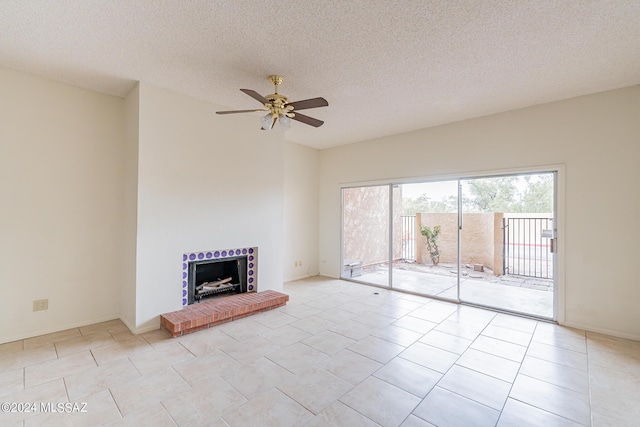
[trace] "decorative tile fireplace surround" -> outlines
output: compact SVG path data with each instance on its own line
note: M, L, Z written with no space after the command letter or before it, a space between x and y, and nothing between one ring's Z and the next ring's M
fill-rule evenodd
M184 253L182 260L183 271L182 276L182 307L189 305L189 278L190 264L194 263L203 264L209 261L214 262L237 259L246 257L246 292L257 292L257 263L258 247L247 247L243 248L205 251Z
M288 295L272 290L257 292L257 247L183 253L182 299L182 309L174 312L164 314L160 316L161 328L175 337L269 310L284 306L289 299ZM234 286L234 292L238 290L241 292L220 298L197 299L198 304L190 294L196 286L196 276L199 284L201 279L200 273L196 273L198 266L205 266L204 271L209 266L213 272L207 280L213 280L217 283L239 281ZM222 264L227 260L236 265L232 270L217 269L218 264ZM216 277L219 271L224 271L223 276L234 276L220 281L221 276Z

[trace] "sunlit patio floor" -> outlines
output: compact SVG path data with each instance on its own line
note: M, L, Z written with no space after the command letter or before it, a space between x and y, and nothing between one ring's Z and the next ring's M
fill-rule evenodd
M460 298L462 302L511 311L537 317L553 319L553 291L532 289L510 285L506 279L503 283L473 278L461 276ZM406 291L428 296L434 296L451 300L457 301L456 275L448 276L419 271L413 271L394 268L392 273L393 289ZM374 271L366 271L360 276L352 279L361 282L384 286L388 286L388 267L379 267Z

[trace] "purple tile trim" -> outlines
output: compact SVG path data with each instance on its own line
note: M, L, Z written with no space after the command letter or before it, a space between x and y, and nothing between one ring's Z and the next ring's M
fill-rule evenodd
M248 248L244 248L220 250L209 250L205 251L184 253L182 257L183 276L182 287L184 296L187 290L188 264L187 260L193 261L207 259L221 259L233 257L242 254L246 255L251 254L248 259L253 264L248 269L247 275L248 287L248 292L257 292L257 261L258 247L250 247ZM182 298L182 305L185 306L188 304L187 298Z

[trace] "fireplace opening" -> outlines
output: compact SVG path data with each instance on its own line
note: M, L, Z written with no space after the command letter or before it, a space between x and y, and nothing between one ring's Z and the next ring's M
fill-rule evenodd
M247 256L237 256L222 259L197 261L189 262L188 273L189 280L188 285L188 304L192 304L205 299L247 292Z

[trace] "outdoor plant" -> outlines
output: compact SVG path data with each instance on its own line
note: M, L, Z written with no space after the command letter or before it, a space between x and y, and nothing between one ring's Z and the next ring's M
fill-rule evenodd
M420 227L421 233L426 239L427 250L428 250L430 257L434 266L438 266L439 258L438 240L441 230L441 226L434 226L433 229L427 226L421 224Z

